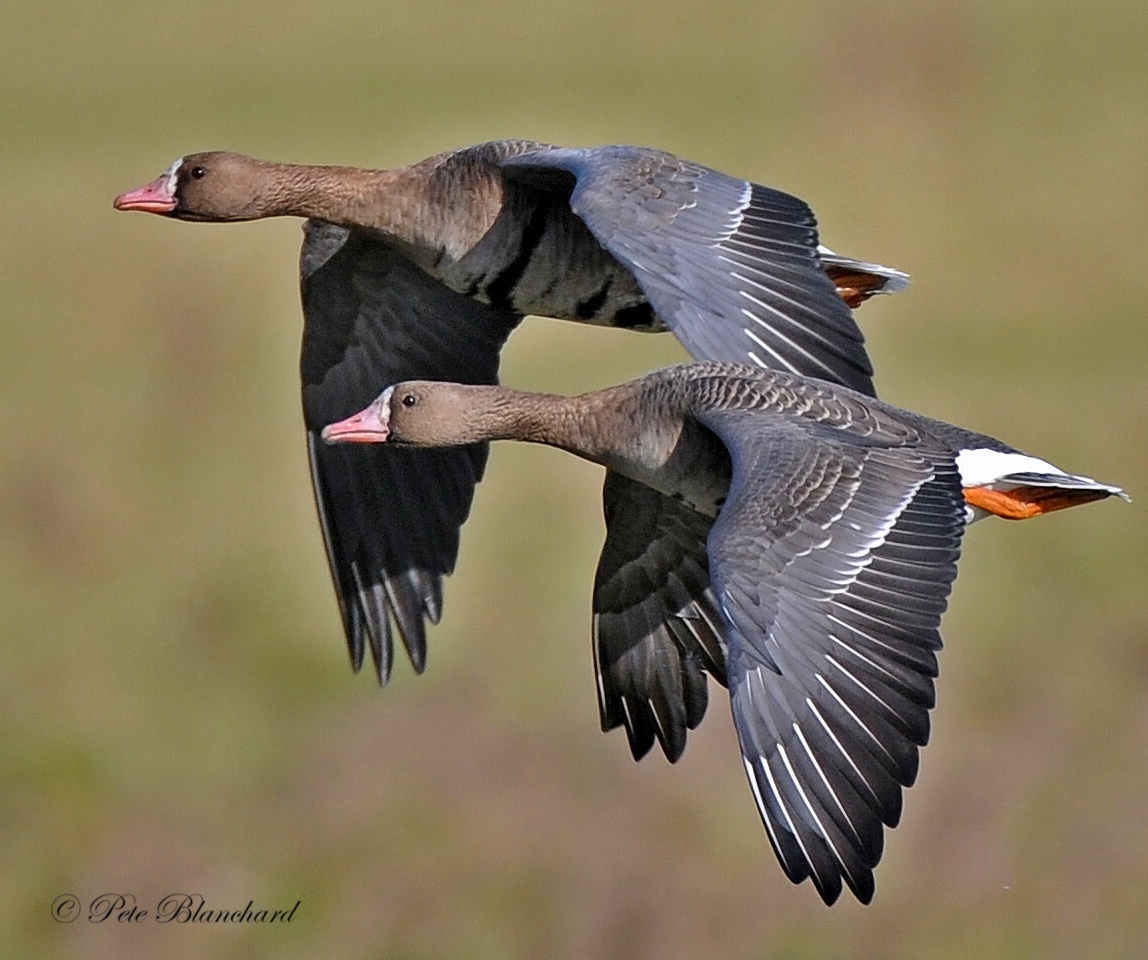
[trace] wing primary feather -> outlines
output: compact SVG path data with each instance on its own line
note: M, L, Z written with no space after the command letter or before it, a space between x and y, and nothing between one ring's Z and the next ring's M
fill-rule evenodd
M825 679L821 674L816 674L816 680L833 698L837 703L854 722L857 726L869 739L876 746L892 761L896 761L881 741L845 702L833 687Z
M830 830L826 825L810 800L802 783L790 760L784 744L778 743L777 750L795 790L807 811L816 830L816 839L824 843L836 864L836 866L852 888L856 882L852 876L852 872L846 858L833 841ZM839 894L839 883L835 884L831 878L818 884L819 890L823 886L830 889L836 885ZM814 879L818 880L819 874L814 864Z
M393 644L382 587L376 582L369 585L365 583L358 561L353 561L351 567L359 606L368 620L366 624L368 637L379 683L384 686L389 681L393 663Z
M799 882L808 876L808 871L803 872L799 865L790 861L786 848L774 825L773 817L762 793L754 765L764 767L764 758L755 757L756 764L747 756L743 756L743 764L759 813L777 857L788 877L794 882Z
M819 777L851 831L858 845L863 843L860 833L842 801L837 791L830 782L809 743L799 723L795 720L792 725L794 733Z

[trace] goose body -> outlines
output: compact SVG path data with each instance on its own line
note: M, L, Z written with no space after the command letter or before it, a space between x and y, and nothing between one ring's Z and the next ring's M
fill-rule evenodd
M826 904L836 901L844 883L863 903L870 900L885 827L897 825L903 790L916 779L919 748L928 740L942 614L948 603L965 526L982 515L1029 516L1114 495L1122 490L1065 471L987 436L902 410L837 385L748 366L698 362L662 370L631 383L570 399L494 387L413 381L388 388L369 408L322 431L326 441L438 447L512 438L556 446L607 467L613 480L657 491L656 503L683 504L689 514L650 515L650 499L620 497L607 517L607 539L595 586L595 645L603 728L624 724L637 756L657 738L673 759L706 708L706 671L728 686L748 781L777 857L793 882L811 878Z
M301 366L304 414L316 501L354 668L370 648L380 683L391 674L395 629L418 671L426 664L426 621L438 622L442 601L442 578L454 568L459 534L487 457L484 444L440 450L326 448L317 442L319 428L365 406L384 384L415 378L496 383L500 347L525 314L535 314L642 331L671 330L695 358L754 363L826 378L872 394L871 367L850 309L874 293L897 291L908 282L899 271L837 255L820 244L812 210L795 197L654 150L625 146L573 149L508 139L444 153L395 171L277 164L222 151L188 155L150 184L117 197L115 207L193 221L230 222L281 216L307 217L301 260L304 324ZM610 476L604 492L608 510L621 501L680 525L649 488Z

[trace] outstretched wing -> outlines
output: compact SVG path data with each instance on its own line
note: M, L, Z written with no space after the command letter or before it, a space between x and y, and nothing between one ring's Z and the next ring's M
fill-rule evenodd
M603 492L607 534L596 575L593 601L595 666L602 730L610 730L624 723L634 759L641 759L657 739L670 762L677 761L685 748L687 731L700 723L708 702L706 670L724 684L726 680L726 654L719 611L710 588L706 542L713 521L674 500L617 473L607 471Z
M860 331L821 263L815 217L810 207L798 198L651 150L632 147L573 149L541 147L499 160L505 172L547 190L571 189L570 204L604 248L632 271L654 309L694 358L754 364L838 382L872 396L872 370Z
M477 383L496 383L500 348L520 318L452 292L382 242L364 233L317 221L307 221L301 259L302 296L305 320L301 362L304 414L316 504L354 669L359 670L369 644L380 683L387 681L393 660L392 630L396 628L417 672L424 668L426 655L425 621L437 622L441 612L443 576L453 571L459 544L459 529L466 518L487 458L486 444L447 450L416 450L373 445L324 445L319 438L321 428L368 405L386 386L405 379L422 378Z
M836 901L844 882L862 902L870 901L874 889L872 871L883 851L883 825L894 826L901 815L901 788L913 784L918 768L918 748L927 742L941 637L938 628L955 576L965 512L959 475L952 456L911 446L887 447L795 427L756 432L741 414L725 413L700 418L730 446L734 463L734 484L709 539L713 587L729 625L729 676L733 714L749 780L772 845L787 875L796 883L810 876L826 904Z

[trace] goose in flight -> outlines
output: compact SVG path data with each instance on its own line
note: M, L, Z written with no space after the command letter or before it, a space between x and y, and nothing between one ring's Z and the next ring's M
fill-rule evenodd
M793 883L810 878L827 905L839 898L843 882L862 903L871 901L885 827L898 824L903 790L916 780L919 747L928 741L940 632L966 524L989 514L1018 520L1125 492L1063 470L984 435L902 410L839 385L750 366L705 362L672 367L619 386L572 398L524 392L498 386L416 381L390 386L370 407L321 431L327 443L440 449L506 438L548 444L602 465L614 476L655 491L687 511L670 525L648 521L643 501L621 502L607 516L607 539L595 584L599 704L604 726L622 724L647 747L656 736L670 756L677 755L707 706L707 671L727 686L749 783L775 853ZM661 558L660 576L611 559L618 553ZM625 649L603 648L602 619L615 621L606 643L626 637Z

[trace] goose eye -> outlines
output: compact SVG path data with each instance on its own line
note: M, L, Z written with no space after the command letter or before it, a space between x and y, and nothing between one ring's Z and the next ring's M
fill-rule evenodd
M409 393L402 396L401 401L402 405L406 407L412 407L418 404L418 397L414 394Z
M190 174L191 178L198 180L203 178L206 174L206 169L202 166L196 166L190 169Z

